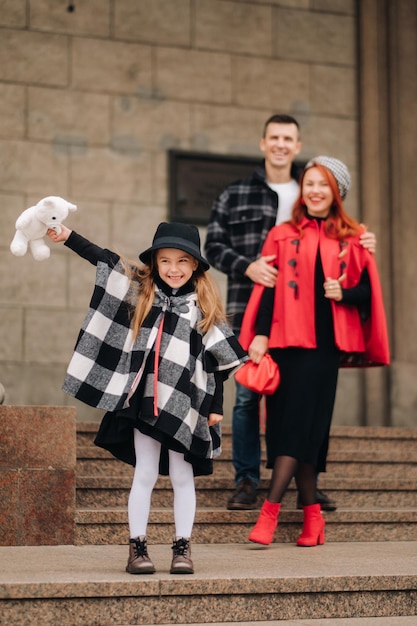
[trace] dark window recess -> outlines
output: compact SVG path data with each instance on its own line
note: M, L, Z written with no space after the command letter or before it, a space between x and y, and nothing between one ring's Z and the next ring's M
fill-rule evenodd
M232 156L172 150L168 152L169 182L169 220L174 221L192 223L198 225L207 225L210 215L211 208L214 201L227 185L239 179L249 176L255 168L263 163L262 156L256 157Z

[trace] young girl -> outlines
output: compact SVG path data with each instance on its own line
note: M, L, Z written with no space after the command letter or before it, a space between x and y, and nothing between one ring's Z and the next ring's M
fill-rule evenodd
M135 468L128 504L130 538L127 571L132 574L151 574L155 568L148 554L146 538L152 491L159 473L170 477L174 493L175 535L170 573L194 573L190 543L196 507L194 476L212 474L212 460L220 454L223 393L223 381L248 359L226 321L215 285L207 272L209 265L201 255L198 228L180 223L160 223L150 247L139 255L144 267L130 264L111 251L98 247L65 226L59 236L52 229L47 233L53 242L64 241L66 246L97 266L96 283L88 314L81 329L63 386L64 391L90 405L106 411L94 442Z

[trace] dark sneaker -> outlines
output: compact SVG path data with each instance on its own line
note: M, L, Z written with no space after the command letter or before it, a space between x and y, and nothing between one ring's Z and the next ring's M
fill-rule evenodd
M155 572L155 568L148 554L146 537L142 541L140 537L129 540L129 556L126 571L131 574L152 574Z
M335 511L337 508L336 502L329 497L324 492L317 489L316 492L316 499L317 503L321 505L321 510L326 511ZM297 496L297 509L302 509L302 503L299 494Z
M257 495L256 492L256 485L251 479L245 478L239 483L235 492L229 499L227 505L227 510L251 510L256 508Z
M191 551L190 540L183 538L174 541L172 547L173 553L173 557L170 570L170 574L193 574L194 572L193 563L191 559Z
M334 511L338 508L335 501L330 499L325 493L317 489L316 492L316 497L317 503L321 505L321 510L328 511Z

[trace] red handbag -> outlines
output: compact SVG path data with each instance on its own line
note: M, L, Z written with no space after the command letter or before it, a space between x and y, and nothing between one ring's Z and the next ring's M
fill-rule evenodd
M245 363L235 374L235 378L238 383L257 393L268 395L273 394L276 390L280 381L280 372L277 364L267 352L262 358L259 365L250 360Z

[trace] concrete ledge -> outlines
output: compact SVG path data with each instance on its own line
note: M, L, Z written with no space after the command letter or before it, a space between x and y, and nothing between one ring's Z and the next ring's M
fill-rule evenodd
M275 544L264 550L251 545L194 545L193 556L196 574L192 576L170 576L169 571L171 552L169 545L149 545L149 551L157 570L155 575L131 576L124 571L128 551L127 546L68 546L29 548L0 548L0 607L6 623L23 624L29 614L33 623L45 625L52 624L130 624L209 623L213 620L226 622L294 619L321 618L409 616L416 615L417 599L416 542L387 542L383 544L371 543L327 543L323 546L304 550L291 545Z

